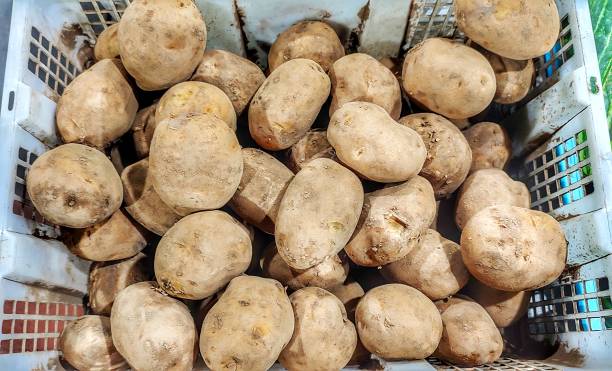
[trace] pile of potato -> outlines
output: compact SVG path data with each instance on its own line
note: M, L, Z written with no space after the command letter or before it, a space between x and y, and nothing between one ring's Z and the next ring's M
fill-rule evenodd
M442 38L427 39L406 53L400 80L383 63L364 53L348 53L332 27L319 21L299 22L280 34L270 50L268 76L251 61L223 50L206 50L205 22L194 2L134 0L119 23L103 32L95 46L96 64L72 81L57 105L57 130L65 143L38 157L27 177L28 195L44 218L65 228L62 239L76 255L92 261L89 290L89 313L65 328L60 342L64 359L78 369L188 370L201 360L212 370L267 370L277 361L289 370L336 370L377 357L386 360L415 360L433 356L460 365L471 366L494 362L504 350L500 329L513 324L526 313L529 291L550 284L563 272L568 251L562 228L550 215L529 209L530 195L525 185L512 179L504 170L511 157L511 142L503 127L493 122L480 122L462 131L456 126L486 109L492 102L511 103L525 98L534 76L532 59L549 50L557 37L559 19L554 0L520 1L455 0L457 20L474 47ZM454 242L437 229L438 201L455 198L454 219L462 237ZM132 147L123 164L112 163L105 154L119 141ZM152 94L159 98L143 107L141 103Z

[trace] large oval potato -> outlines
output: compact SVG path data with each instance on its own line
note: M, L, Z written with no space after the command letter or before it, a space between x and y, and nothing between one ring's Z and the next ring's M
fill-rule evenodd
M260 371L268 370L274 363L291 338L294 330L294 317L291 303L282 285L275 280L251 276L240 276L233 279L219 299L208 312L203 323L200 338L200 350L206 364L211 370Z
M525 60L538 57L546 53L552 49L559 35L560 24L559 15L555 0L532 0L528 1L518 0L456 0L454 4L458 27L471 39L486 49L507 58L518 60Z
M250 134L257 143L266 150L280 150L288 148L299 140L310 128L329 95L330 89L330 81L328 76L316 62L306 59L291 59L272 72L258 90L252 100L249 108L248 117Z
M335 150L337 156L343 163L361 175L371 180L388 183L405 181L418 174L424 164L426 156L426 148L420 136L413 130L394 121L384 109L372 103L364 102L348 102L341 107L332 115L327 132L328 140Z
M491 65L494 71L496 79L496 91L494 101L501 104L510 104L519 102L527 95L531 87L535 77L535 67L532 59L524 60L517 60L506 58L482 48L476 47L475 49L482 53Z
M151 105L138 111L131 127L135 151L138 158L143 158L148 157L149 153L150 145L156 125L155 114L157 103Z
M190 1L156 1L134 0L127 8L122 16L118 29L118 37L121 59L126 69L135 79L140 88L147 91L165 89L177 83L188 79L201 61L206 44L207 31L203 18L195 3Z
M118 23L114 23L100 33L97 38L94 47L94 53L95 59L99 61L105 59L119 58L120 54L117 34L118 28Z
M496 83L494 71L486 58L475 50L463 44L440 38L430 38L420 43L409 51L404 61L402 73L403 88L408 96L417 103L436 113L452 119L459 119L472 117L486 109L492 101L496 90Z
M340 370L348 363L356 347L357 341L357 334L354 324L348 320L345 307L339 299L327 291L317 287L307 287L294 292L289 298L291 302L295 318L295 330L290 341L280 354L279 362L289 370L317 371Z
M194 300L203 299L213 294L223 287L233 278L245 272L250 265L252 253L250 236L246 228L228 214L222 211L215 210L195 213L184 217L168 230L159 243L156 250L154 265L156 279L163 290L176 297Z
M490 206L479 212L468 221L461 234L461 252L464 263L473 276L487 286L500 290L512 292L535 289L544 286L556 280L565 267L567 252L567 244L563 230L558 222L552 217L542 212L508 205Z
M64 143L81 143L102 149L126 133L130 128L138 110L138 103L130 85L125 78L123 68L117 60L105 59L97 63L76 77L67 87L57 103L56 116L56 124L59 133Z
M480 122L463 131L472 151L472 162L470 172L474 172L481 169L492 168L504 169L512 154L512 145L510 139L506 130L498 124L490 122Z
M409 359L424 359L434 352L441 338L443 325L438 311L433 303L427 297L417 290L409 286L400 284L387 284L372 289L360 300L356 310L356 320L359 337L365 347L374 354L386 360Z
M286 163L289 168L295 173L299 172L305 164L314 159L319 158L325 158L334 159L336 158L334 150L327 140L327 132L324 130L318 129L309 130L298 142L291 146Z
M521 318L526 315L529 303L531 291L507 292L488 287L477 280L473 279L466 285L465 293L485 309L498 328L502 328L510 326Z
M439 300L453 295L466 285L470 277L469 273L462 260L460 246L452 241L445 239L435 230L429 229L422 236L414 248L403 258L382 267L381 274L391 281L408 285L417 289L432 300Z
M332 84L332 100L329 112L330 116L345 103L355 101L361 101L373 103L386 110L395 121L400 117L401 109L401 89L397 79L391 70L374 58L364 53L354 53L343 57L334 62L330 72L330 76Z
M455 221L459 229L463 229L471 218L486 207L497 205L510 205L525 208L529 208L530 202L530 194L525 184L519 181L515 181L511 178L503 171L499 169L492 168L479 170L471 174L461 187L457 195Z
M220 208L231 199L240 182L243 170L243 163L241 149L235 134L225 122L209 114L194 114L190 113L161 121L156 128L151 145L149 161L149 170L155 190L161 199L181 216L197 211Z
M359 265L375 267L390 263L401 259L413 249L421 235L426 231L433 221L436 211L436 202L431 184L421 176L416 176L409 181L366 194L359 222L351 240L346 246L345 250L353 262Z
M321 158L311 161L295 176L289 185L281 202L276 220L275 237L278 252L288 265L295 269L307 269L320 263L328 257L335 255L344 248L357 224L363 203L363 188L358 178L349 170L329 159Z
M153 282L141 282L129 286L121 291L116 297L111 314L111 321L112 337L115 347L132 367L137 370L159 370L188 371L192 370L196 338L196 331L193 319L187 307L182 303L168 296Z
M244 110L257 90L265 80L265 76L261 69L254 63L235 54L222 50L209 50L204 52L203 58L191 79L191 80L200 81L214 85L221 89L229 98L231 101L237 116L241 115Z
M93 148L78 144L64 144L42 154L33 164L28 172L26 184L28 196L39 213L46 219L52 223L71 228L86 228L107 219L120 208L123 198L123 193L121 181L111 161L101 152Z
M324 22L316 21L302 21L292 26L280 33L270 49L268 55L268 65L270 72L274 71L277 67L286 62L293 59L302 58L313 60L322 67L325 72L329 71L333 63L345 54L344 48L334 29Z
M420 175L429 180L433 187L436 198L445 198L455 191L463 182L466 178L470 169L472 160L472 152L466 139L459 129L452 123L440 115L429 113L418 113L402 117L398 122L416 131L421 137L427 150L427 156Z

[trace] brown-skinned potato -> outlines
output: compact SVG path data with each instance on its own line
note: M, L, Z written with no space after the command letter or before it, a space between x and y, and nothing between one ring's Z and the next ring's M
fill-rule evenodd
M311 129L304 136L289 149L286 165L295 173L299 172L305 164L314 159L319 158L327 158L335 160L336 158L334 150L327 140L327 133L325 130L317 129Z
M474 172L481 169L492 168L504 169L506 166L512 154L512 145L510 139L506 130L498 124L490 122L480 122L463 131L472 151L472 162L470 172Z
M148 157L150 145L156 125L155 114L157 103L151 105L138 111L132 125L132 135L134 143L134 148L137 155L140 159Z
M484 308L490 316L498 328L502 328L510 326L521 318L526 315L528 307L531 291L510 292L493 289L481 283L475 279L471 279L465 289L465 293Z
M476 49L484 55L491 65L494 71L496 79L496 91L494 101L501 104L510 104L519 102L527 95L531 87L535 77L535 67L532 59L522 60L517 60L506 58L482 48L476 47Z
M118 23L114 23L100 33L97 38L94 47L94 53L95 59L99 61L103 59L110 59L119 57L120 52L119 47L117 35Z

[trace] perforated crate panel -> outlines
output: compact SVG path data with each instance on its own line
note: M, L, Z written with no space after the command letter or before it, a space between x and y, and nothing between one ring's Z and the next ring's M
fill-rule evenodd
M453 0L414 0L411 8L403 49L408 50L425 39L433 37L442 37L453 38L463 40L465 36L458 30L455 19Z
M464 370L468 369L474 371L483 371L487 370L507 371L561 371L562 369L555 366L549 365L539 361L531 360L521 360L503 357L493 363L476 367L460 367L433 357L427 360L434 366L436 370L452 371L457 370Z

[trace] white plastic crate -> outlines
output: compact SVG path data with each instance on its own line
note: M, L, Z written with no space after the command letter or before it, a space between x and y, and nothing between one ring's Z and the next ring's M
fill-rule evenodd
M532 194L532 207L549 213L561 221L569 241L569 269L556 284L533 292L524 332L533 340L561 343L559 351L547 360L522 360L503 358L494 364L477 368L484 370L551 370L580 368L604 370L612 368L612 356L608 351L612 338L612 307L609 284L612 274L612 222L606 206L612 201L611 155L596 55L587 0L557 0L562 20L561 38L553 51L539 60L536 86L524 101L504 111L512 113L503 123L511 129L516 153L520 154L515 175L527 183ZM67 84L84 68L77 52L85 42L93 43L97 34L120 18L129 0L22 0L0 2L0 72L1 99L0 116L0 275L1 330L0 337L0 370L58 369L57 335L67 320L83 313L82 299L86 291L88 263L77 258L56 240L59 230L38 215L25 195L25 173L35 158L58 143L54 121L55 102ZM208 48L221 48L243 55L249 50L264 66L267 49L278 33L291 24L301 19L323 19L331 23L348 46L379 57L387 55L396 56L426 38L439 36L463 39L455 24L452 0L351 0L340 2L284 0L196 0L208 24ZM458 369L438 360L386 363L385 368L403 370ZM80 24L81 31L77 38L64 31L72 24Z

